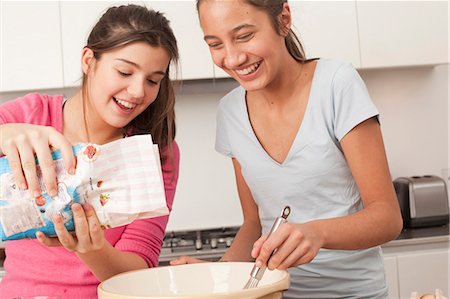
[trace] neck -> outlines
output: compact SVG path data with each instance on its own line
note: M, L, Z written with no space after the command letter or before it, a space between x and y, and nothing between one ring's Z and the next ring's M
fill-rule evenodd
M283 63L286 67L282 69L272 82L270 82L264 89L253 91L257 98L261 98L265 99L268 105L273 108L277 107L282 108L288 105L292 100L296 101L296 97L293 97L297 92L303 88L304 84L303 76L305 63L300 63L295 60L289 55L289 58Z
M85 143L89 143L104 144L122 137L123 135L123 129L118 129L110 126L102 120L102 118L98 116L94 109L90 106L88 101L83 99L82 92L81 90L66 102L63 112L63 135L73 144L82 142Z

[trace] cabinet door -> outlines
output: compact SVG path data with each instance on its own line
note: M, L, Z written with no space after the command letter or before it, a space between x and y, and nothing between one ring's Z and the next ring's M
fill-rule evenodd
M357 8L359 28L362 67L366 68L436 64L449 62L448 43L448 1L357 1Z
M87 44L87 38L92 28L109 6L122 4L120 2L104 1L87 1L83 2L77 1L60 1L61 11L61 21L62 41L64 68L64 86L68 87L79 86L81 83L82 74L81 65L81 56L83 47Z
M186 80L199 79L206 79L213 78L213 65L208 48L203 39L203 34L200 26L196 8L196 1L191 0L187 1L146 1L147 6L159 11L163 12L170 22L173 31L177 39L180 57L180 62L181 72L177 75L178 79Z
M308 58L320 57L325 58L333 58L345 61L351 62L355 68L360 67L360 62L355 1L338 1L334 2L310 1L294 1L290 3L293 19L294 31L296 31L302 43Z
M401 255L397 257L399 278L399 289L401 298L409 298L411 292L416 291L420 294L429 293L434 293L434 290L440 288L447 296L449 293L449 283L450 279L449 274L449 250L438 250L440 251L421 252L410 254Z
M389 291L389 298L391 299L395 299L399 298L398 274L397 262L397 259L394 255L393 257L384 257L384 262L386 278L387 283Z
M59 10L58 2L50 2L2 1L0 10L1 34L0 38L1 42L0 60L1 62L0 91L31 90L53 88L59 88L63 86Z

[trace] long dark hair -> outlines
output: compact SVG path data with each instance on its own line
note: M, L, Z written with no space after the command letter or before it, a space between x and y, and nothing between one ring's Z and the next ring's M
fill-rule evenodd
M171 28L168 21L163 14L139 5L121 5L123 6L110 7L102 16L93 28L88 38L86 46L94 52L94 56L97 60L101 58L102 54L111 50L139 41L148 43L151 47L161 47L166 50L170 58L171 63L177 64L179 57L176 39ZM175 102L175 94L173 84L169 77L170 67L170 63L161 82L160 89L155 101L145 110L129 123L125 129L133 135L151 133L154 143L157 143L162 151L162 160L165 161L168 154L172 153L172 143L176 133L174 108ZM88 94L87 89L87 76L83 75L82 83L83 97L87 99Z
M265 12L269 16L273 26L276 32L281 35L287 30L283 26L279 17L283 9L284 2L287 3L287 0L242 0L243 2L253 6L260 10ZM297 61L303 63L307 61L306 57L305 52L301 43L297 36L290 28L289 31L285 38L285 43L288 51L293 58ZM199 13L199 6L203 0L197 0L197 10Z

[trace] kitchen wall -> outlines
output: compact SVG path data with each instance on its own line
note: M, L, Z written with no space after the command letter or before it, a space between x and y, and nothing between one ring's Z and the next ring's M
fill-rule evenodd
M392 177L430 174L444 176L449 166L450 147L449 136L450 128L448 120L450 111L449 102L449 65L442 65L433 67L364 70L360 72L381 115L380 119ZM220 97L237 85L233 81L225 79L214 82L210 80L186 82L179 91L176 108L177 116L177 138L181 151L181 159L179 183L172 214L167 229L176 231L191 229L198 229L240 225L242 218L234 180L234 176L230 159L224 157L214 151L215 121L215 113ZM0 102L20 96L26 92L0 93ZM69 96L75 93L73 88L63 90L43 90L49 93L63 93Z

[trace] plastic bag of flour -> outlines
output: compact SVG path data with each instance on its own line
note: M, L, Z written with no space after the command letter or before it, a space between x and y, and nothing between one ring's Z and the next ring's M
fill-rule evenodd
M102 145L88 144L78 144L72 147L77 159L76 173L72 176L65 171L61 154L58 150L51 153L56 166L58 192L56 197L50 197L46 192L39 166L37 164L37 172L42 192L42 196L32 197L28 190L20 190L11 174L7 157L0 158L0 236L1 240L12 240L26 238L35 238L36 231L42 231L48 236L56 236L52 220L54 213L62 216L66 228L70 231L74 231L73 215L70 208L73 203L88 203L93 206L102 225L107 228L128 224L137 219L148 218L167 215L169 211L166 204L165 194L158 148L153 143L150 135L137 135Z

